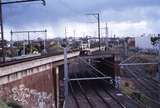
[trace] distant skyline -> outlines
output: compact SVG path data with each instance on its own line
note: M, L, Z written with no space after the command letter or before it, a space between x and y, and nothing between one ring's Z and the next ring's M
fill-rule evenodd
M84 34L89 35L96 35L96 19L92 16L87 16L84 14L90 13L99 12L101 17L101 27L104 28L106 23L108 23L109 31L110 34L115 34L118 36L136 36L145 33L159 33L160 23L160 10L160 0L104 0L46 0L46 6L41 5L40 2L32 3L27 3L15 5L7 5L3 6L3 12L5 32L5 38L10 39L9 33L11 29L13 30L33 30L48 29L49 38L56 37L64 37L64 30L66 26L68 36L73 36L73 31L76 30L76 36L83 36ZM7 1L15 1L13 0L4 0ZM95 23L89 23L94 21Z

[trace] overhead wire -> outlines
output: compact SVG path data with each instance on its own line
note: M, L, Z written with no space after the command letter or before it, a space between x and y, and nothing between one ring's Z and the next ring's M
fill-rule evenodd
M83 61L85 60L81 59L80 60L81 60L85 63L89 66L93 68L91 69L97 70L95 71L102 74L100 75L103 75L105 77L107 76L104 74L101 73L103 72L101 72L97 69L91 65L86 62ZM117 102L117 104L121 106L121 108L127 108L122 104L114 97L110 94L110 95L113 99L113 100ZM91 71L97 78L99 76L95 73ZM106 80L102 79L100 80L103 80L107 85L108 83ZM79 62L80 62L81 61L79 61Z

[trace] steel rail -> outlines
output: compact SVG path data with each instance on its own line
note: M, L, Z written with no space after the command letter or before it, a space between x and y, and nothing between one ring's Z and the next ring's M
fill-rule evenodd
M160 82L152 78L147 75L145 75L146 79L152 80L154 82L158 84L160 84ZM136 57L133 61L132 59L132 62L130 64L137 62ZM151 66L152 65L158 65L158 63L153 62L153 64L151 62ZM137 69L136 67L135 69ZM156 64L154 64L154 63L155 63Z
M80 89L80 91L87 101L90 107L90 108L94 108L94 107L87 96L84 90L84 89L78 80L77 79L77 83ZM77 77L76 74L75 77Z
M72 96L75 101L75 102L77 106L77 108L80 108L80 103L79 105L78 100L76 96L75 95L73 87L70 81L69 84Z
M137 75L135 73L131 72L132 71L128 68L125 69L130 73L130 75L134 77L134 79L146 89L149 91L152 91L152 89L151 89L142 82L141 80L137 79ZM157 92L157 91L156 90L156 92Z
M88 86L91 88L92 88L92 89L95 93L103 102L106 106L106 107L111 108L111 106L100 94L97 90L98 89L93 86L95 85L88 84L92 86ZM91 73L88 72L90 76L91 76ZM88 83L88 82L87 81L87 83Z
M96 88L91 85L90 88L92 88L92 89L95 93L104 103L108 108L111 108L111 106L101 95L97 90Z
M140 103L137 103L134 99L133 101L134 103L138 104ZM120 90L115 88L117 91L122 92ZM109 63L114 64L112 62L106 61ZM105 80L103 81L107 84L108 84ZM131 97L125 94L123 95L126 95L127 97ZM122 107L124 107L125 108L125 107L122 103ZM115 87L113 85L110 86ZM116 98L115 97L115 99L116 99ZM119 101L118 100L118 102L119 102ZM121 103L120 102L120 104L121 104Z
M121 64L121 63L118 65L123 66L129 66L142 65L156 65L160 64L155 62L151 62L149 63L127 63Z
M134 74L145 82L150 85L155 89L159 90L160 88L160 85L159 85L155 83L153 83L148 80L147 81L147 76L145 74L145 77L142 77L138 76L138 74L142 76L144 76L144 74L140 73L142 72L138 70L138 66L137 68L135 68L134 67L134 71L132 71ZM153 81L152 78L151 80ZM132 69L133 70L132 68L129 69ZM157 89L157 87L158 87L158 88ZM159 92L160 92L160 91L159 91Z
M79 59L89 66L94 70L103 76L105 77L107 76L93 66L91 65L87 62L81 58L79 58Z
M141 74L143 77L144 75L144 79L145 78L152 81L160 87L160 82L156 80L149 76L150 75L144 74L142 75L141 71L142 70L138 70L141 68L137 69L139 68L133 68L135 69L140 72L137 74Z
M136 52L135 54L129 57L120 63L121 64L122 64L128 61L134 57L136 57L134 56L140 53L141 52Z
M135 75L132 75L134 74L129 72L131 76L133 76L135 80L136 81L144 88L148 90L148 92L152 93L149 91L151 90L153 92L150 88L146 87L139 79L138 81ZM152 99L153 97L148 95L147 97L149 98L154 102L160 105L160 102L156 101L157 100ZM126 71L125 73L127 73ZM156 90L155 92L157 92Z
M108 92L108 94L111 94L109 96L122 108L126 108L123 104L119 102L120 101L115 98L116 97L111 96L113 95ZM106 80L102 79L100 80L104 81L107 85L108 83ZM92 73L98 77L98 75L96 73L92 72ZM98 71L100 72L99 69ZM80 61L79 60L79 62L80 62ZM93 67L93 66L92 65L92 67ZM97 69L96 68L96 70L97 70Z

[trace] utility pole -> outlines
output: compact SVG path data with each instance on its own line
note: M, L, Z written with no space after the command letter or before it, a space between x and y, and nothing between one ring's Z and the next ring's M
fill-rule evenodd
M90 13L86 15L91 15L96 17L97 21L97 29L98 33L99 45L99 52L101 47L101 42L100 37L101 39L100 32L100 14L98 13Z
M100 50L101 45L100 34L100 20L99 13L97 14L98 20L98 32L99 44L99 52Z
M31 47L30 36L30 32L27 32L28 37L27 35L28 39L28 43L29 51L29 55L31 52Z
M2 46L2 61L5 62L5 51L4 46L5 48L4 43L5 45L4 38L3 25L3 16L2 3L1 5L2 1L3 0L0 0L0 23L1 29L0 27L1 31L1 40L2 44L1 42Z
M124 57L125 59L128 55L128 45L127 40L124 39Z
M160 61L158 64L158 81L160 81Z
M108 49L108 24L106 22L106 46Z
M67 28L65 26L65 38L67 41Z
M73 30L73 35L75 40L76 34L76 30Z
M26 54L25 49L26 49L25 46L25 40L23 43L23 55L25 55Z
M10 31L11 35L10 45L11 49L11 57L13 57L13 34L11 29L11 33Z
M13 39L13 34L21 34L26 33L27 34L27 38L29 50L29 53L31 53L32 49L31 51L32 46L30 36L31 33L45 33L44 36L43 46L44 48L43 52L46 53L47 53L46 50L46 46L47 34L47 30L45 30L47 29L43 30L29 31L11 31L11 36Z
M68 75L68 66L67 53L67 47L64 47L64 78L65 90L65 94L64 92L65 98L65 108L69 108L67 107L68 105L68 84L69 80Z
M10 1L2 2L2 0L0 0L0 24L1 28L0 26L1 32L2 46L2 54L3 62L5 62L5 48L4 44L5 44L4 40L4 36L3 23L3 12L2 5L13 4L23 3L28 2L33 2L42 1L42 4L45 5L46 5L46 4L45 0L24 0L18 1L20 0L16 1Z
M43 31L45 32L44 43L44 53L47 53L46 47L47 35L47 30Z
M67 47L67 42L65 38L63 41L62 47L64 47L64 92L65 100L64 98L65 101L64 108L68 108L68 91L69 87L68 89L69 78L68 74L69 74L68 70L68 66L67 53L68 48Z

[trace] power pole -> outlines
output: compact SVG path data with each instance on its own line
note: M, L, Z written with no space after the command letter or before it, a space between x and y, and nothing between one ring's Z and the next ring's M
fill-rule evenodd
M10 45L11 49L11 57L13 57L13 36L12 29L10 33L11 35Z
M10 1L2 2L2 0L0 0L0 24L1 28L0 26L1 32L2 46L2 54L3 62L5 62L5 48L4 43L5 45L4 39L4 35L3 22L3 12L2 5L13 4L22 3L29 2L33 2L42 1L42 4L45 5L46 5L46 4L45 0L28 0L14 1Z
M99 44L99 52L100 50L101 45L100 34L100 17L98 12L97 15L98 19L97 17L98 21L98 32Z
M23 43L23 55L27 54L26 53L25 48L26 50L25 44L25 40Z
M31 53L32 49L31 51L32 46L30 36L31 33L46 33L44 35L44 39L43 44L44 48L43 52L46 53L47 53L46 48L47 32L46 28L45 30L41 30L31 31L11 31L11 36L13 39L13 34L20 34L27 33L27 38L29 49L29 53ZM13 40L12 39L12 41L13 41Z
M101 47L101 42L100 37L101 39L100 33L101 35L100 30L100 14L98 13L90 13L86 15L91 15L96 17L97 21L97 29L98 33L99 45L99 52Z
M64 94L65 100L64 98L65 101L64 108L68 108L68 89L69 89L68 85L69 81L69 78L68 73L69 75L68 69L68 65L67 52L68 48L67 47L67 43L66 39L64 39L62 45L63 48L64 46Z
M106 46L108 49L108 24L106 22Z
M76 34L76 30L73 30L73 35L75 40Z
M67 28L65 26L65 38L67 41Z
M43 31L45 32L44 41L44 53L47 53L46 47L47 35L47 30Z
M159 60L158 67L158 81L160 81L160 62Z
M27 35L28 39L28 43L29 51L29 55L31 52L31 45L30 36L30 32L27 32L28 37Z
M69 108L67 107L68 105L68 84L69 80L68 73L68 66L67 53L67 49L68 51L67 47L64 47L64 81L65 91L64 96L65 94L65 108Z
M2 46L2 61L5 62L5 51L4 47L5 41L4 43L4 38L3 25L3 16L2 3L1 5L2 1L3 0L0 0L0 24L1 28L0 26L1 32L1 40L2 44L1 42Z

